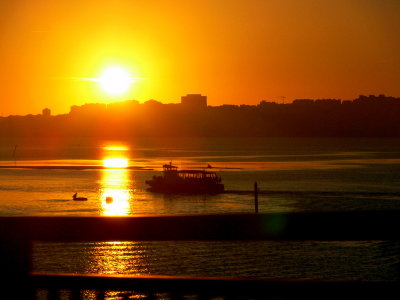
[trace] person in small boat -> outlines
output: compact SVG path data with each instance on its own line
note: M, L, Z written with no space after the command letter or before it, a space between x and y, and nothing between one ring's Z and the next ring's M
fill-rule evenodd
M73 200L81 200L79 201L87 200L87 198L83 197L79 197L78 198L77 193L76 193L72 196Z

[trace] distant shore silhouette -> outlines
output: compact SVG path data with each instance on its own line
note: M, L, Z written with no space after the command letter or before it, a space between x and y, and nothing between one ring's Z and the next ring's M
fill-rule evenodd
M0 137L70 138L74 137L93 138L116 138L121 139L135 137L400 137L400 98L390 97L383 95L360 96L353 100L325 99L298 99L289 104L262 101L257 105L234 105L208 106L206 96L196 95L182 96L182 103L174 104L163 104L152 99L142 104L134 100L108 104L91 103L80 106L72 106L69 114L53 115L46 107L41 115L33 115L0 117Z

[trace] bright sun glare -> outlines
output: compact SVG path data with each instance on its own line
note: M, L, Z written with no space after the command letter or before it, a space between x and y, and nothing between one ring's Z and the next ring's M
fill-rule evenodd
M103 166L107 168L127 168L129 164L128 163L128 159L124 158L109 158L103 160Z
M99 82L102 89L109 94L114 95L118 95L126 92L129 88L133 81L133 80L128 72L122 68L118 67L109 67L103 71L99 79Z

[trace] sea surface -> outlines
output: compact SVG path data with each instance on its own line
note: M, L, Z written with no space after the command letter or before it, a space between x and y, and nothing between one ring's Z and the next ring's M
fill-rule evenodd
M281 212L371 210L400 209L400 139L336 139L286 138L265 139L259 138L240 138L210 139L190 138L184 139L142 139L129 141L61 140L2 140L0 146L0 216L130 216L150 214L226 213L254 211L253 185L256 181L260 190L259 212ZM49 272L222 276L359 280L398 280L399 247L397 243L378 241L340 242L311 242L129 242L50 244L46 243L34 243L34 270ZM217 195L166 195L147 192L145 181L161 173L162 165L170 162L182 169L205 169L208 165L221 176L227 193ZM87 197L88 201L72 201L72 196L76 191L78 196ZM113 197L113 203L106 203L106 197Z

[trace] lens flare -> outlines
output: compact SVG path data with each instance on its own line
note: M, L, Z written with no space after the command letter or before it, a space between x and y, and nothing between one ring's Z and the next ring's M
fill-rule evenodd
M122 68L118 67L112 67L105 69L98 80L101 87L106 93L113 95L117 95L125 93L129 88L132 84L133 80L127 71Z

